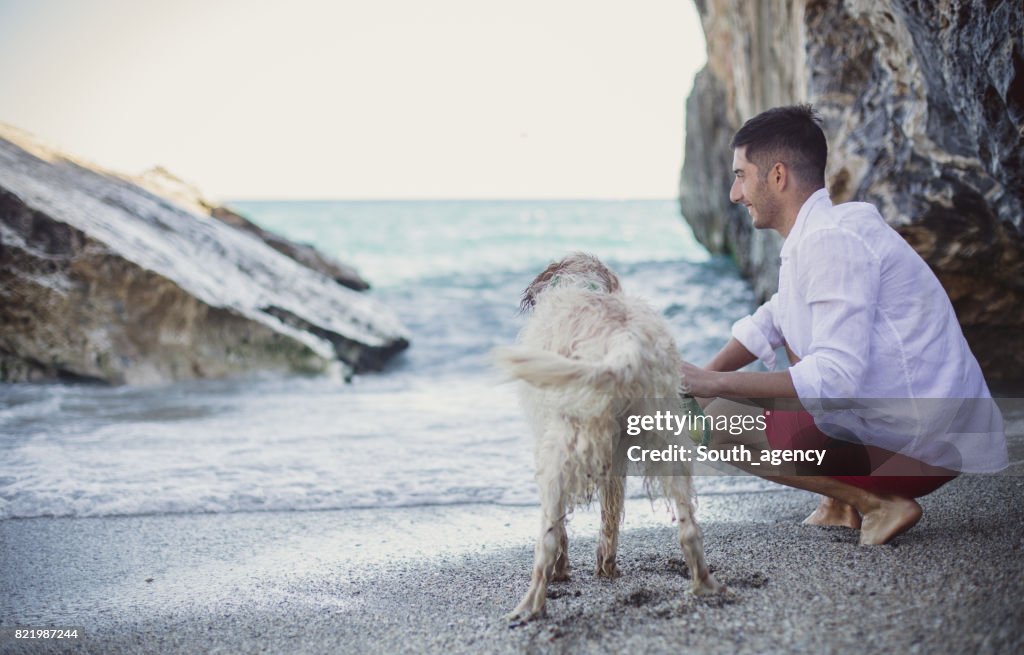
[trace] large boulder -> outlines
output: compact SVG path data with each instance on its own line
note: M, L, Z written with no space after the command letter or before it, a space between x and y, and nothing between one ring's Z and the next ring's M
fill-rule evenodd
M687 104L687 144L680 188L681 210L699 238L711 251L732 253L762 300L776 289L780 241L774 232L754 232L745 213L729 203L731 136L744 120L771 106L809 101L821 110L830 147L827 181L834 201L862 200L876 204L886 218L930 264L949 294L966 335L990 382L1024 381L1024 172L1024 6L1018 0L933 2L920 0L767 0L750 4L732 0L696 0L707 38L708 65L698 76Z
M371 285L352 267L347 265L307 244L294 242L279 235L263 229L245 217L226 206L215 203L204 197L195 186L186 182L159 166L146 171L133 180L156 194L169 199L193 212L206 214L225 222L236 228L253 234L278 251L307 267L320 272L349 288L361 291L369 289Z
M387 359L408 346L408 333L391 312L371 297L339 285L330 274L311 269L268 245L263 235L236 228L180 200L167 199L133 180L73 159L8 126L0 125L0 379L10 381L62 379L144 384L199 377L218 377L256 371L350 373L380 368Z

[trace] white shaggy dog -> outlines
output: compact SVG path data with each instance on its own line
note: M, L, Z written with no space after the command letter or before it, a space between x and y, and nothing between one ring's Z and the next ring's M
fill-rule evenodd
M530 588L508 619L529 620L543 612L548 582L568 579L567 535L564 522L567 512L577 505L590 503L595 491L600 495L602 526L597 552L596 575L617 577L616 556L618 530L623 514L624 478L613 469L613 457L621 441L625 416L655 414L658 399L676 398L680 384L679 356L664 320L643 301L623 295L617 277L596 258L578 252L548 267L525 290L522 303L523 311L534 310L521 333L518 346L499 348L495 353L499 366L526 383L521 386L521 400L534 432L536 474L542 506L542 518ZM713 578L705 562L701 532L694 519L694 496L688 466L676 464L673 472L682 474L645 478L649 491L658 483L665 496L673 502L678 519L679 539L691 576L693 593L714 593L724 588Z

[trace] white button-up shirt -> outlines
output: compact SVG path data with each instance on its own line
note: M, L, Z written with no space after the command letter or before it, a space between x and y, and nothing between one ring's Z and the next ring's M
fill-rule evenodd
M992 400L979 366L962 333L948 296L931 270L898 233L887 225L875 207L863 202L834 206L824 188L806 199L781 250L779 290L752 315L739 320L732 328L732 335L771 370L776 366L775 350L786 343L801 360L789 369L797 394L822 431L843 438L851 438L939 466L973 472L1001 471L1008 463L1001 415ZM860 410L826 413L827 400L856 400ZM865 399L889 399L883 408L877 400L865 403Z

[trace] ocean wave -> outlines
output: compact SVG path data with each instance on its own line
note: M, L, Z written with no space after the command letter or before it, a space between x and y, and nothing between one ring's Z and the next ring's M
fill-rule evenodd
M276 220L318 236L317 243L346 244L382 260L373 266L410 275L373 291L399 314L412 333L412 346L378 375L357 376L350 385L323 378L254 378L198 381L148 388L47 385L0 385L0 518L321 510L463 504L534 505L532 444L511 385L502 385L488 354L494 346L512 342L523 321L518 313L519 295L542 265L572 249L588 249L609 260L630 293L646 297L668 320L685 359L704 362L728 337L730 323L748 310L753 297L730 263L693 249L672 202L621 203L379 203L360 214L351 203L275 203ZM697 483L709 493L737 493L759 488L756 482L708 478Z

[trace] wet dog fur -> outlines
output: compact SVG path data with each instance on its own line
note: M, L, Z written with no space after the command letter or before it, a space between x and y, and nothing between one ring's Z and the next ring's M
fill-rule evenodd
M622 436L623 416L655 413L654 399L674 397L680 385L679 356L664 319L641 300L624 295L617 276L594 257L577 252L545 268L524 291L521 308L529 314L516 346L498 348L495 354L499 366L520 382L520 399L535 437L535 466L542 508L542 517L529 589L507 619L521 622L543 614L548 583L568 579L569 569L565 515L578 505L590 503L596 493L600 497L602 526L596 556L595 575L617 578L616 554L619 528L623 515L624 478L613 471L613 456ZM672 503L678 522L678 538L691 575L693 593L714 593L723 589L710 572L705 560L701 531L694 518L695 498L689 474L652 476L645 480L649 491L658 490Z

